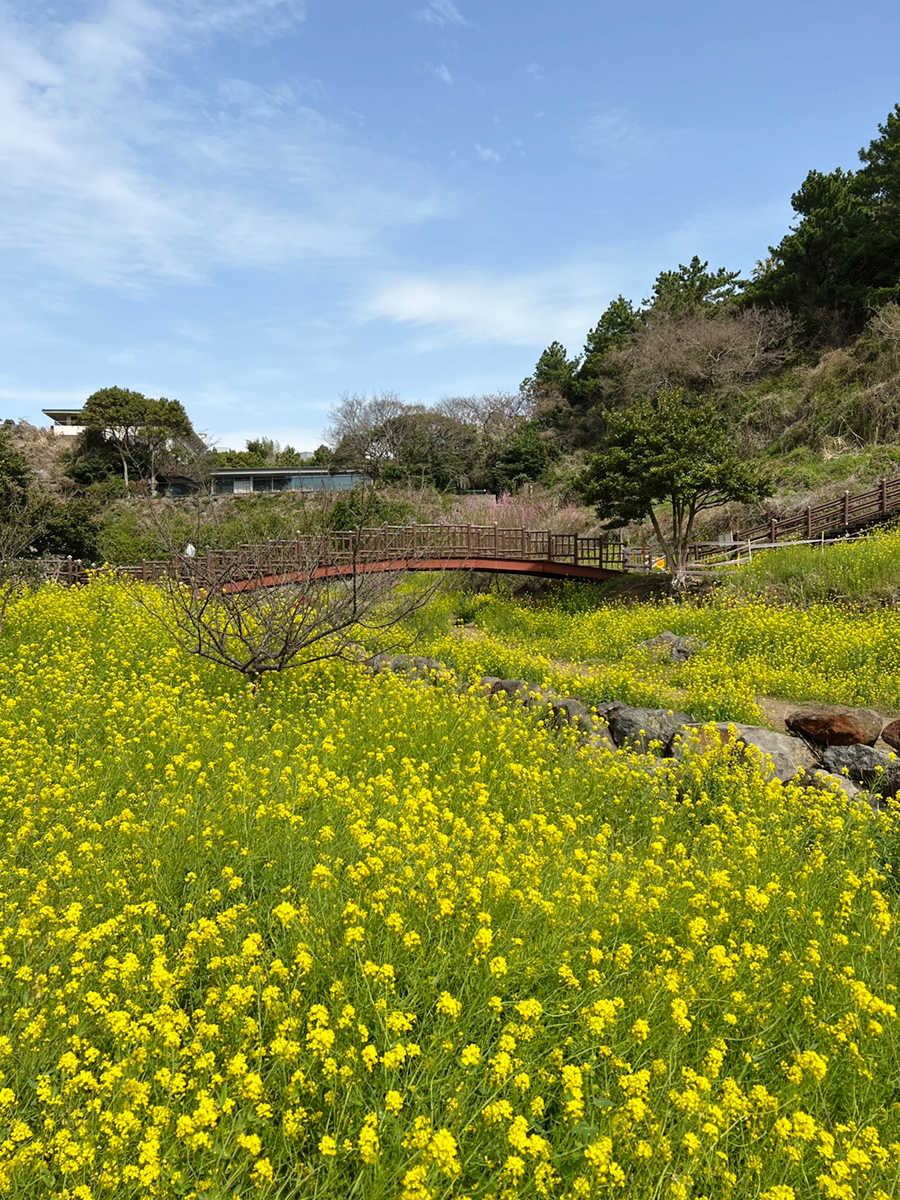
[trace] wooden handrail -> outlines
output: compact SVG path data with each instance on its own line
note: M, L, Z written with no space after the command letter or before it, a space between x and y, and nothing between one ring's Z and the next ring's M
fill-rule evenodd
M806 509L803 513L787 518L771 518L764 523L734 533L734 542L745 543L762 542L768 544L799 539L808 540L839 530L845 532L900 512L900 476L889 480L882 480L878 487L861 493L845 492L843 496ZM719 545L706 543L689 547L691 560L700 562L724 551L728 544Z
M343 569L380 563L402 567L424 562L471 567L479 562L546 562L578 568L617 571L646 569L642 556L632 561L625 545L602 536L584 536L514 527L436 524L405 526L383 526L346 531L331 531L321 535L299 535L293 539L272 541L257 545L241 545L233 550L211 548L189 560L178 554L167 560L145 560L135 566L128 565L109 568L117 574L152 582L166 576L202 573L211 580L225 576L235 580L256 575L285 575L308 570L314 560L317 570ZM60 578L59 561L65 563L66 583L82 583L88 580L88 569L81 561L47 560L47 578Z

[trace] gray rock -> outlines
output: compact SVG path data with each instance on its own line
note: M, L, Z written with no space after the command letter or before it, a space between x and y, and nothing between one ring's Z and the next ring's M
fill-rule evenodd
M786 715L785 724L788 730L820 745L833 746L847 746L857 744L874 745L882 730L882 718L876 711L866 708L853 708L841 705L808 704Z
M585 732L592 731L595 721L588 707L575 697L556 697L549 702L557 724L569 724Z
M814 768L805 772L803 779L804 784L819 790L825 790L833 792L840 790L850 799L854 799L860 795L860 788L854 783L849 778L831 773L821 768Z
M612 735L618 747L647 751L653 742L665 747L669 745L675 732L682 726L692 723L692 718L686 714L660 709L639 708L623 705L603 713L608 722Z
M667 756L682 757L687 747L694 747L700 754L715 746L725 744L729 739L727 726L697 722L682 725L677 729L666 747Z
M416 678L429 678L434 672L442 673L448 670L441 661L430 657L405 654L392 655L384 653L375 656L369 660L370 667L376 673L387 670L397 673L406 674Z
M581 744L587 749L595 751L601 751L605 753L617 751L617 747L607 728L598 722L594 730L586 735L582 740Z
M479 682L480 685L488 695L492 694L494 685L500 682L499 677L489 676L482 676Z
M683 663L706 647L707 643L697 638L690 636L680 636L670 631L663 631L660 635L639 644L657 656L670 658L674 663Z
M792 779L801 771L813 766L815 762L814 754L802 740L759 727L732 723L718 723L717 728L726 733L732 724L735 729L738 742L748 747L753 747L770 760L773 776L784 783Z
M834 775L843 775L884 797L894 797L900 788L900 763L887 753L868 746L858 744L844 747L829 747L822 755L822 765Z
M519 679L499 679L491 688L491 695L505 694L508 698L513 699L526 700L532 688L527 681Z

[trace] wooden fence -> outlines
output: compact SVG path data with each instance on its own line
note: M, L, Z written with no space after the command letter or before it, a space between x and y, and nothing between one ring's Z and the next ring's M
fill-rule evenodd
M389 569L470 569L503 570L503 564L556 564L563 575L565 567L617 572L648 569L651 561L646 548L630 548L611 538L496 526L411 524L404 526L383 526L246 545L231 550L200 548L191 559L181 554L166 560L145 560L139 564L109 568L117 574L150 582L175 575L212 581L285 576L332 570L348 573L380 563ZM48 576L69 584L85 582L89 576L89 567L77 560L47 560Z
M845 533L900 513L900 478L882 481L879 486L866 492L853 494L846 491L842 497L814 507L807 507L804 512L788 518L770 518L767 522L734 533L734 543L699 543L690 547L690 560L701 563L712 558L727 559L740 544L762 548L760 544L776 545L781 542L796 541L811 541L827 534Z

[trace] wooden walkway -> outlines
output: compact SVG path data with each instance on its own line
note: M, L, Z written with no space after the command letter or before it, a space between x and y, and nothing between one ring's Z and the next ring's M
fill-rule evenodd
M785 518L771 518L766 522L734 533L734 543L703 543L690 547L692 561L701 564L710 560L729 557L737 551L758 546L772 546L782 543L813 540L856 532L868 526L900 515L900 477L883 481L876 488L860 493L845 492L842 497L814 507L808 507L800 514Z
M455 570L535 575L584 580L607 580L628 571L646 571L651 561L645 548L636 551L608 538L494 526L413 524L405 526L383 526L237 547L233 550L200 549L192 559L181 556L115 568L117 574L150 582L175 576L232 591L283 585L294 581L376 572ZM88 568L78 560L63 560L55 566L53 577L71 585L87 581Z

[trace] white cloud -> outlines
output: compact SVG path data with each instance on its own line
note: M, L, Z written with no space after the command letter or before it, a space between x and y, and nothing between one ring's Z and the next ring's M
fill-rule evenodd
M274 36L283 30L305 19L306 14L304 0L182 0L174 6L188 28L211 33L247 31L257 40Z
M453 84L453 78L449 70L444 63L434 69L434 74L443 82L449 85Z
M470 24L463 16L451 0L429 0L424 8L416 10L412 14L416 19L441 26L452 25L466 26Z
M544 77L538 64L532 61L525 69L525 72L531 76L536 82L542 81Z
M20 401L24 404L44 406L63 406L68 407L83 403L86 395L83 389L48 390L28 388L20 389L0 388L0 400L9 401Z
M369 153L303 101L314 85L283 83L264 88L230 79L200 95L178 85L170 71L177 55L189 52L195 40L232 32L261 37L303 18L302 4L269 0L111 0L98 17L40 24L18 21L0 9L0 203L3 207L0 245L14 255L31 255L68 274L99 285L141 290L155 279L202 280L216 267L275 267L310 256L345 257L373 253L382 229L424 219L442 210L443 201L426 175L409 163Z
M497 163L501 162L503 157L502 155L490 148L482 146L476 143L475 148L478 158L481 162Z
M575 133L574 140L576 148L584 155L598 160L606 170L617 171L627 169L639 162L666 152L677 135L650 126L635 118L628 110L616 107L596 111Z
M420 346L422 350L455 343L496 343L514 346L544 345L555 337L578 346L609 300L620 290L621 270L610 264L592 261L532 273L500 274L473 268L432 275L401 275L385 277L360 307L359 315L365 320L383 319L429 330Z

